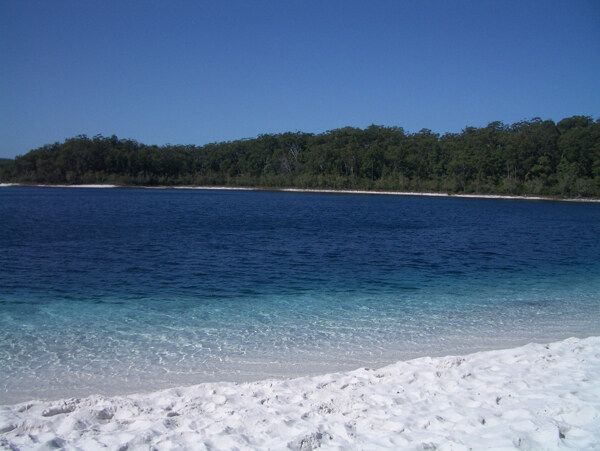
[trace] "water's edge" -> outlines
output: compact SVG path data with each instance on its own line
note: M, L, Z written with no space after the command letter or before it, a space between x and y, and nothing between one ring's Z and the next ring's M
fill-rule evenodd
M388 362L375 367L364 366L332 370L326 373L314 373L291 375L283 377L266 377L247 380L213 380L181 385L166 386L156 389L146 390L142 387L136 390L122 391L115 391L108 394L100 392L93 392L76 396L39 397L22 399L7 403L0 403L0 409L7 410L15 410L20 406L30 407L34 404L42 404L46 405L78 403L87 399L102 398L106 400L117 400L123 398L159 398L174 392L196 390L202 387L259 385L270 386L274 384L288 383L292 384L312 379L331 379L336 380L351 373L362 371L377 372L389 367L407 364L424 360L444 361L449 360L462 360L471 358L482 354L505 353L515 352L524 348L542 346L546 348L562 345L574 341L581 342L600 341L600 335L587 335L585 336L572 336L561 339L546 341L531 341L524 343L517 343L506 346L491 347L478 349L474 348L461 354L453 353L434 353L427 355L417 355L408 359L399 360L394 362Z
M77 188L88 188L105 189L109 188L154 189L219 190L260 191L311 193L338 194L369 195L414 196L452 198L492 199L505 200L546 201L563 202L581 202L600 203L600 198L575 198L551 196L525 195L479 194L475 193L471 194L453 194L442 192L387 191L371 190L357 190L294 188L256 187L216 186L152 186L93 184L71 185L0 183L0 187L8 187L12 186L23 187Z

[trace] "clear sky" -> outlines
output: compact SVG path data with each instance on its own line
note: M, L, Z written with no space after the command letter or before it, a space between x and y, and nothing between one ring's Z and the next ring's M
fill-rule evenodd
M284 0L262 1L0 0L0 157L14 157L36 147L81 134L127 137L149 144L200 144L296 130L315 133L346 126L365 127L373 124L403 127L411 133L426 127L438 133L459 132L467 125L479 127L496 120L511 123L537 116L557 120L577 114L600 117L600 0L485 1L336 1Z

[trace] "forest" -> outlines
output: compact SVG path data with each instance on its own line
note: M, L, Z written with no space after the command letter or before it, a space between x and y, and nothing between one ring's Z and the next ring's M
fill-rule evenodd
M169 186L182 185L278 188L284 187L494 194L539 195L566 197L600 197L600 121L588 116L573 116L557 122L535 118L508 125L501 122L493 122L482 128L467 127L460 133L435 134L427 128L410 134L402 128L372 125L364 129L347 127L316 134L297 132L259 135L255 138L200 145L145 145L134 140L99 135L92 137L81 135L35 149L13 159L0 159L0 181L27 184L115 184L125 186Z

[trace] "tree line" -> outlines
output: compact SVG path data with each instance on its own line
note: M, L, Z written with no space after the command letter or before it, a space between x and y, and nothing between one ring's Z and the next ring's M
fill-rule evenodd
M132 186L215 185L275 188L284 187L470 193L525 194L583 197L600 196L600 121L588 116L573 116L557 122L536 118L508 125L501 122L493 122L482 128L467 127L460 133L436 134L427 128L410 134L402 128L372 125L364 129L347 127L316 134L300 132L262 135L255 138L201 145L145 145L134 140L98 135L91 138L83 135L40 147L12 160L0 160L0 181L30 184L114 184Z

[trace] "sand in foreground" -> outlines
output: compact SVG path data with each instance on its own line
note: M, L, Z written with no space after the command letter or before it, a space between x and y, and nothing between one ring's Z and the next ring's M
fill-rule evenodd
M271 380L240 384L230 383L206 384L145 394L110 398L98 396L49 402L36 401L0 408L0 446L9 449L44 449L60 447L87 449L291 449L295 450L328 449L427 449L450 450L485 449L597 449L600 445L600 336L584 339L571 339L547 345L532 344L514 349L483 352L461 357L423 358L397 363L378 370L369 369L290 380Z

